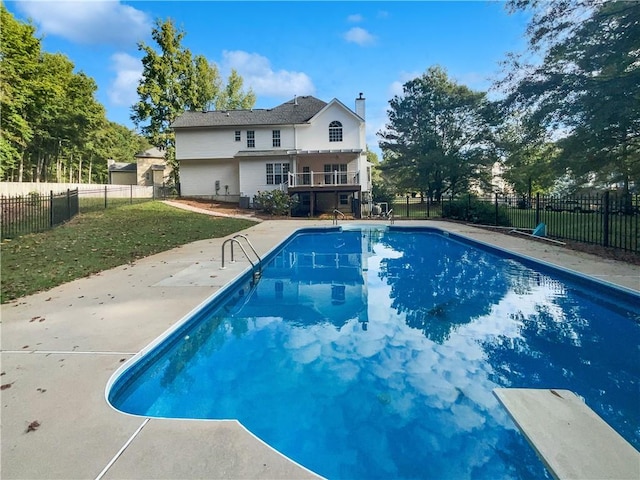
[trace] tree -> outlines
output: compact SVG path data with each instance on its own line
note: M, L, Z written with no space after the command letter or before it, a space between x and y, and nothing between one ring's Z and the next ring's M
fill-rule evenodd
M512 9L532 10L534 15L529 27L529 50L542 53L543 61L538 65L519 63L513 56L507 64L509 71L502 83L509 93L507 100L513 110L527 111L531 122L556 132L559 147L558 166L578 177L604 185L621 183L626 194L631 184L640 182L640 63L637 56L640 51L640 3L590 0L581 2L567 2L563 0L548 2L517 0L509 3Z
M218 109L250 109L255 103L256 99L255 95L251 89L245 94L243 90L243 79L233 68L230 75L228 78L227 84L224 90L221 94L216 104Z
M255 102L255 96L251 91L245 95L242 90L242 78L233 70L228 85L221 90L217 67L209 64L203 56L193 57L190 51L182 46L182 41L186 33L176 28L171 19L164 21L157 19L151 36L159 48L158 52L150 46L140 43L137 48L145 53L142 59L143 73L137 89L139 100L132 108L131 118L142 134L151 144L164 151L167 162L171 167L174 182L178 182L179 169L175 157L175 138L170 126L176 118L186 110L206 109L210 104L214 104L219 108L251 108Z
M221 81L217 66L208 62L204 56L199 55L194 58L193 80L193 87L187 91L192 93L193 97L187 107L190 111L201 110L208 110L213 100L220 97L222 88Z
M22 160L26 149L33 136L33 132L29 117L29 107L33 100L33 84L38 77L41 43L39 39L35 37L35 29L33 25L19 22L10 14L2 3L0 7L0 22L2 26L2 33L0 37L0 57L2 64L0 71L0 107L2 114L2 121L0 129L0 179L5 179L16 169Z
M403 96L396 96L390 101L389 118L386 130L378 133L381 138L380 144L384 158L382 170L396 180L398 185L408 190L416 190L427 193L428 197L439 200L444 193L455 194L468 188L472 182L487 183L490 166L493 162L491 143L491 109L485 93L473 91L450 80L444 70L439 67L431 67L422 76L408 82L403 87Z
M2 113L0 128L0 180L35 181L106 181L107 158L116 158L127 161L142 149L121 150L124 156L116 156L101 144L102 140L110 134L104 132L117 127L106 120L104 107L95 99L96 82L82 72L74 72L75 66L64 54L52 54L41 50L41 42L36 36L36 30L31 24L19 22L5 9L4 5L0 5L2 32L0 39L0 57L2 61L0 72L0 98ZM128 130L128 143L140 145L140 137Z
M561 172L557 171L554 162L558 154L558 147L540 130L532 131L528 129L525 120L516 115L507 115L502 123L496 130L495 139L496 155L500 162L502 169L502 177L516 193L530 196L534 193L548 191L553 185L554 181Z
M174 136L170 126L180 113L195 103L194 96L189 93L187 87L191 87L196 83L193 74L192 57L190 51L182 47L181 43L185 33L175 28L171 19L164 22L158 19L152 32L152 37L160 49L159 53L153 48L141 42L137 47L146 54L142 57L143 73L137 89L139 100L132 108L131 119L151 144L166 152L166 158L173 171L177 173L174 150L175 146Z

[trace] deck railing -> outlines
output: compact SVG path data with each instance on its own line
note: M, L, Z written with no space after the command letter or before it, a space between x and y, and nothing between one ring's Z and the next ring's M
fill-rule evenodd
M289 187L298 187L302 186L317 187L341 185L358 185L360 182L360 176L358 171L339 171L335 170L330 172L316 172L312 171L308 172L296 173L289 172L288 177L288 183Z

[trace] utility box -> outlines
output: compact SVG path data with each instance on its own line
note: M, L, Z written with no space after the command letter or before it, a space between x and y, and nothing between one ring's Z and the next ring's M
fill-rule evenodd
M248 209L249 208L250 198L246 196L241 196L239 199L239 208L246 209Z

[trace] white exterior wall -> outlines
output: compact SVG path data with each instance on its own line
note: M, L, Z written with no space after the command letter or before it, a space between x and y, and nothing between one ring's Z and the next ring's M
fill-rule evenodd
M271 157L268 159L244 159L240 162L239 166L240 186L241 196L248 196L251 200L259 191L264 192L279 189L281 185L271 184L266 184L266 163L291 163L288 157Z
M366 144L361 143L360 122L356 116L346 111L338 104L333 104L314 118L309 126L297 126L298 138L298 149L307 150L359 149L365 149ZM341 122L343 129L343 142L329 142L329 124L333 121L337 121Z
M217 160L207 159L209 160L182 160L180 163L180 173L181 195L186 196L216 196L215 187L216 180L220 181L220 189L217 196L226 194L236 196L240 194L239 183L239 176L237 163L234 159ZM226 192L225 185L228 185L228 192Z
M294 137L294 130L292 126L271 126L267 127L231 127L223 129L179 129L176 135L176 158L180 161L187 159L209 159L222 158L226 159L234 157L239 151L256 150L270 150L293 149L295 144ZM281 147L272 147L272 130L281 130ZM255 134L255 148L247 148L247 130L253 130ZM241 141L235 142L235 130L241 130Z

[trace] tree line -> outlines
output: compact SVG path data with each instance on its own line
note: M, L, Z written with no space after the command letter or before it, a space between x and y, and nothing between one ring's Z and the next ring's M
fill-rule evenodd
M585 0L509 0L506 5L510 12L526 11L532 15L527 30L528 44L526 52L509 54L503 63L503 71L492 87L499 94L500 100L489 100L487 92L477 92L457 83L439 66L429 67L424 74L403 84L403 93L390 100L387 125L378 134L383 157L380 168L385 183L400 192L417 191L434 200L440 200L443 195L454 195L476 187L484 191L500 193L492 181L496 164L511 190L523 195L535 193L574 193L581 190L618 188L625 193L638 190L640 182L640 2Z
M2 63L0 74L0 106L2 113L0 128L0 181L14 181L108 183L108 159L133 163L135 155L153 146L165 151L166 158L174 170L174 181L178 182L178 169L175 162L174 139L170 125L183 111L213 108L251 108L255 102L253 91L244 92L242 78L234 69L224 84L216 66L201 55L194 55L180 43L186 33L176 28L172 20L156 20L151 34L156 46L139 43L138 48L142 53L143 73L137 88L139 99L131 108L131 118L139 132L107 119L105 107L96 100L97 83L83 72L76 72L74 63L62 53L46 53L32 23L17 21L4 5L0 5L2 32L0 36L0 56Z

